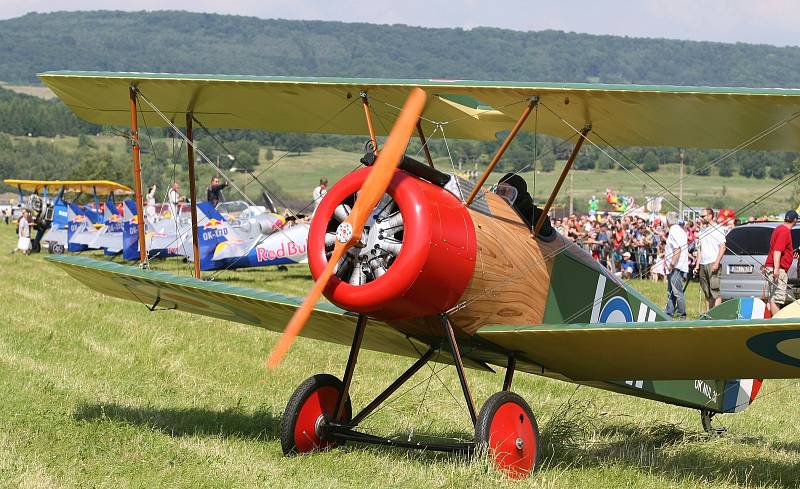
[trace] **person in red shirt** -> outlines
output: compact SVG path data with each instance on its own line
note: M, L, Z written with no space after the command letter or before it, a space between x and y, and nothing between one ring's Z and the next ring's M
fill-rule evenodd
M766 261L764 271L767 282L767 293L770 309L773 316L779 311L781 306L788 302L787 289L788 279L787 272L791 266L793 259L793 244L791 231L798 219L798 213L792 210L785 212L784 223L776 227L771 235L769 252Z

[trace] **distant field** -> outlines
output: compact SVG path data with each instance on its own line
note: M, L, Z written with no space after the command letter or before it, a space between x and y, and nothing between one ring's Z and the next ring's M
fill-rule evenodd
M266 148L262 148L259 164L254 172L262 179L272 179L285 192L295 207L300 207L311 201L311 193L321 177L327 177L332 184L349 172L361 166L359 160L363 153L348 152L326 147L297 155L274 149L272 161L265 160ZM574 171L574 204L576 212L586 212L588 200L594 195L604 204L606 188L610 188L622 195L632 195L638 203L645 203L645 196L662 195L666 198L661 211L673 210L677 204L679 169L678 164L667 164L651 175L658 183L636 169L628 173L622 170ZM779 180L746 178L738 175L726 178L720 177L714 172L708 177L690 176L684 183L684 202L691 206L717 206L720 202L731 208L739 209L778 184ZM744 216L782 212L797 205L795 185L791 185L744 212ZM563 167L564 162L558 162L554 171L533 173L527 172L521 173L538 203L545 202ZM126 144L120 137L109 134L90 137L97 147L120 155L125 152ZM260 199L261 187L244 173L228 173L242 190L247 182L246 192L254 200ZM53 143L80 158L77 136L76 137L36 138ZM199 183L203 189L213 170L206 164L198 165ZM557 200L558 205L568 206L569 179L566 180ZM446 158L438 158L436 166L444 171L452 171L452 166ZM496 182L506 171L496 171L489 179L490 184ZM162 140L172 152L172 139L154 139L155 143ZM230 188L225 195L230 199L238 198L236 192ZM145 168L149 163L149 155L144 153L142 161ZM186 183L187 175L179 173L178 179ZM179 166L178 172L186 172ZM670 190L665 191L659 183Z
M577 212L587 212L588 202L593 194L605 204L606 189L610 188L622 195L632 195L638 203L646 203L645 196L663 195L666 199L662 207L663 212L675 209L678 203L679 164L662 165L659 171L650 175L669 191L664 189L646 175L635 169L630 174L622 170L608 170L574 171L574 207ZM361 153L349 153L330 148L318 148L311 152L296 156L287 156L274 163L283 153L275 150L275 161L261 163L259 170L272 166L265 174L277 181L283 189L297 198L311 200L311 191L318 183L320 176L327 176L331 183L358 166ZM746 178L738 175L724 178L713 173L708 177L691 176L684 181L683 201L689 206L715 206L721 201L728 207L739 209L755 198L760 196L776 185L779 180ZM564 162L558 162L553 172L538 172L534 177L533 172L522 172L531 194L535 187L535 200L540 203L546 201L563 168ZM798 204L794 186L789 186L758 205L750 207L745 216L774 212L782 212ZM568 207L569 179L562 188L557 203ZM437 159L436 166L444 171L452 171L452 166L447 159ZM506 171L495 171L489 180L490 184L496 182Z
M142 305L106 298L79 285L38 256L9 255L16 239L11 226L0 226L0 487L410 487L686 488L797 487L800 480L800 426L797 422L800 388L795 381L768 381L755 404L742 414L721 416L718 423L729 430L721 439L701 435L697 412L522 374L515 376L515 389L531 403L543 433L544 465L534 478L516 484L503 479L483 461L352 444L329 452L291 458L282 457L278 435L279 418L293 389L314 372L342 373L348 349L310 340L299 340L280 369L268 372L263 361L278 336L252 327L180 313L147 311ZM454 371L437 365L437 377L424 368L409 384L418 386L367 419L367 426L378 433L404 435L409 433L468 438L472 435ZM361 406L409 364L408 360L366 351L360 357L352 393L355 406ZM293 266L287 274L268 269L220 273L216 278L233 284L301 295L312 284L305 266ZM501 387L504 372L467 372L478 405ZM633 284L661 305L664 285L638 281ZM689 288L689 314L698 314L699 293L694 283ZM188 276L188 268L175 259L156 266Z
M5 82L0 82L0 87L19 93L36 96L47 100L55 98L55 95L48 87L39 85L12 85Z

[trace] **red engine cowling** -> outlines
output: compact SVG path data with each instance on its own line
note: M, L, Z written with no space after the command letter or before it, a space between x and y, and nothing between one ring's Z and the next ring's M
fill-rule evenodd
M324 292L325 296L339 307L385 320L421 317L441 313L453 307L464 293L474 270L476 253L476 235L469 213L460 201L448 191L402 171L397 171L384 196L370 217L362 234L362 246L351 248L339 263ZM334 245L336 226L345 219L370 169L364 168L347 175L331 188L320 203L312 219L308 242L308 259L312 275L316 279L323 271Z

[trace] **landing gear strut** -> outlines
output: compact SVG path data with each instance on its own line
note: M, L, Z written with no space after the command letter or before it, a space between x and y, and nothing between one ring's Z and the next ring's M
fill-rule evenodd
M442 315L442 324L474 428L474 441L457 443L424 443L411 440L381 437L355 430L359 424L415 374L434 356L436 349L431 347L413 364L370 403L354 416L352 415L349 390L367 321L366 316L359 316L343 380L327 374L314 375L299 386L288 402L281 423L281 443L284 453L288 455L332 448L347 441L406 448L469 454L477 450L487 452L496 468L511 478L525 478L538 468L540 456L539 430L531 408L520 396L510 391L515 363L513 357L509 357L504 389L490 397L477 415L467 382L461 355L453 329L446 315Z
M705 432L710 435L714 435L714 436L723 434L727 430L724 428L715 428L713 425L713 419L716 413L716 412L705 409L700 410L701 423Z

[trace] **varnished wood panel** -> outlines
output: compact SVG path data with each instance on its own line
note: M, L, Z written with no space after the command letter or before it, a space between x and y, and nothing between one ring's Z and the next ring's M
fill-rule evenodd
M563 247L563 241L560 237L550 243L534 239L530 230L511 207L505 201L493 194L486 194L494 217L470 211L475 227L478 246L475 269L471 280L459 304L461 308L451 314L452 323L463 332L472 335L482 326L488 324L521 325L542 323L546 303L554 255Z

